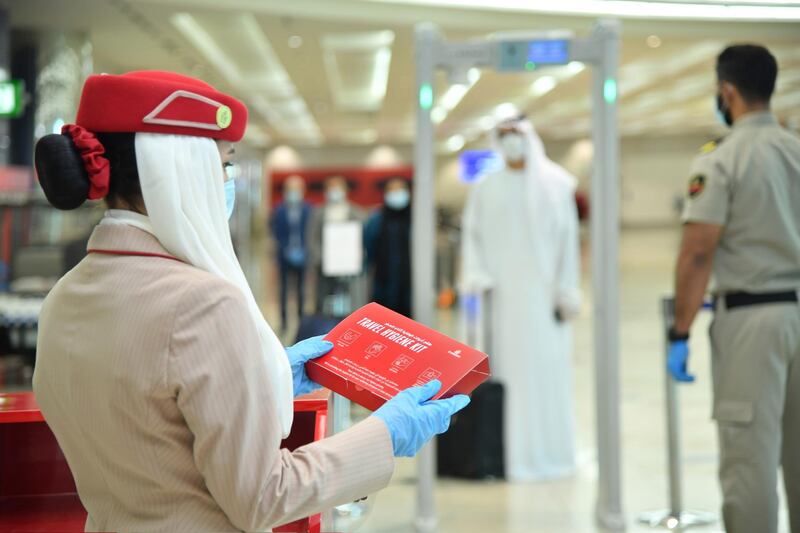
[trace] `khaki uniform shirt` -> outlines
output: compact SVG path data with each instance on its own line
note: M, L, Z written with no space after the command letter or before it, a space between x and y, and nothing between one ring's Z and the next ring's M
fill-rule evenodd
M176 260L154 257L90 254L58 283L47 297L41 314L34 386L36 398L67 459L88 517L87 531L199 531L264 530L367 495L387 486L394 468L392 445L386 425L375 416L337 435L292 451L280 450L281 427L256 332L242 292L229 282ZM95 229L88 248L168 254L152 235L130 226L100 226Z
M789 290L800 288L800 139L780 126L770 111L747 114L736 122L730 135L716 147L713 142L706 146L694 162L689 187L689 196L683 216L684 222L706 223L724 226L714 261L713 271L715 280L714 293L735 291L762 292Z

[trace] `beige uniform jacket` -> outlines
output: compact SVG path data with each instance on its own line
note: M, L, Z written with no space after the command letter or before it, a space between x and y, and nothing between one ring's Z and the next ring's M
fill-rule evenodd
M763 292L791 290L800 288L800 163L800 138L781 126L769 111L748 114L736 120L730 135L718 144L710 143L693 162L688 199L683 216L684 222L699 222L724 226L714 261L714 293L738 291Z
M373 417L340 434L291 452L280 450L281 430L258 341L242 294L234 285L179 261L163 258L92 253L58 283L46 300L41 314L34 388L36 398L67 459L88 515L86 530L125 531L197 531L264 530L364 496L387 486L393 471L392 443L384 422ZM153 236L133 227L100 225L94 231L88 248L168 254Z

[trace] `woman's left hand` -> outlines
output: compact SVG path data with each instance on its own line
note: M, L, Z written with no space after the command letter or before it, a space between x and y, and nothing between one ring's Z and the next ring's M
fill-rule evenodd
M334 347L331 342L322 340L324 336L320 336L307 339L285 349L289 360L293 376L294 396L296 397L307 394L321 388L320 386L307 377L305 369L305 365L308 361L322 356L328 353Z

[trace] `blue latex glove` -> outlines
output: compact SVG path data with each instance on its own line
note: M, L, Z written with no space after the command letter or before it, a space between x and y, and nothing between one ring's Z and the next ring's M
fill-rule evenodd
M401 392L378 409L373 415L384 421L389 428L395 457L413 457L433 436L446 432L452 416L469 404L470 398L462 394L443 400L429 400L441 390L441 382L436 379L420 387L412 387Z
M305 369L305 365L308 361L322 356L328 353L334 347L331 342L322 340L324 336L320 336L307 339L285 349L290 363L293 377L293 391L295 397L307 394L321 388L320 386L308 378Z
M667 365L669 371L675 380L682 382L695 382L695 377L687 373L687 365L689 357L689 352L688 341L684 340L677 340L670 343Z

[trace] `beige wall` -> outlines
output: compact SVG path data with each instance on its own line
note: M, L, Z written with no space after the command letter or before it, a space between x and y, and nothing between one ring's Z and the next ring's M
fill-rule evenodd
M379 167L413 165L413 147L409 145L399 145L393 146L379 145L377 146L341 146L305 147L293 148L286 146L280 146L268 151L266 158L265 165L268 169L287 169L305 167L360 167L364 166Z
M675 209L675 201L683 198L689 178L691 162L698 153L700 147L710 139L704 137L689 136L685 137L639 138L623 139L621 172L622 186L622 194L621 201L623 226L648 226L674 224L678 222L678 215Z
M620 201L622 224L626 227L646 227L675 225L679 219L675 206L676 200L682 198L689 178L690 166L700 147L711 139L701 136L666 136L662 137L631 137L623 139L621 145L621 196ZM576 172L574 157L574 142L554 142L546 145L551 158L567 167L571 172ZM583 170L579 175L582 188L588 191L590 187L590 166L577 165Z

